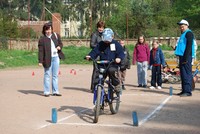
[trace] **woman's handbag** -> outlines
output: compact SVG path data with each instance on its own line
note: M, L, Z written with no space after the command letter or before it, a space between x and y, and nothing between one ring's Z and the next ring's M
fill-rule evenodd
M65 57L64 53L60 50L59 49L58 54L60 59L63 60L65 59Z

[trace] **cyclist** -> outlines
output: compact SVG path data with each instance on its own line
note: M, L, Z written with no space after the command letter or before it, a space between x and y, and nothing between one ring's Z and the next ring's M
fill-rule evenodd
M110 61L114 60L115 61L108 69L106 73L106 76L104 76L106 79L107 75L108 75L112 82L113 86L115 86L115 90L116 92L120 92L121 84L120 86L119 72L119 68L121 64L120 64L121 62L124 58L125 57L123 49L121 45L117 41L113 39L114 37L114 32L109 28L105 28L102 34L102 41L99 42L96 47L92 50L91 51L86 57L87 60L91 59L89 58L96 59L99 55L101 61L102 60L106 60ZM94 84L95 82L95 86L98 82L98 77L95 77Z

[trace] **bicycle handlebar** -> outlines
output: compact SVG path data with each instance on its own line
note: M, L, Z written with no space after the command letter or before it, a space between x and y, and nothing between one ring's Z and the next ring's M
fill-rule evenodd
M96 65L108 65L105 70L107 70L110 66L111 64L115 62L114 60L108 61L110 60L96 60L90 57L89 60L92 60L95 65L95 68L99 70L98 66ZM83 58L86 59L86 58L87 57Z

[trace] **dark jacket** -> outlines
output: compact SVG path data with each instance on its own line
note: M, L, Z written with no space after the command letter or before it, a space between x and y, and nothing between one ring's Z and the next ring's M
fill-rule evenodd
M165 66L165 60L164 55L161 49L161 48L158 47L156 51L154 58L153 55L153 47L152 50L150 52L150 66L156 64L160 64L161 65L162 64L164 68Z
M51 42L50 38L46 37L47 36L43 36L39 39L38 46L38 59L39 63L42 63L45 69L46 68L47 68L51 66ZM51 37L51 38L53 41L55 45L55 47L60 46L62 50L63 45L59 34L57 34L57 38L54 33L53 33ZM62 51L58 51L59 54Z
M92 57L90 58L96 59L98 55L100 58L100 60L110 60L108 61L115 60L117 58L121 58L119 59L123 60L125 56L123 50L122 46L119 44L120 43L114 40L111 40L113 41L109 44L104 43L106 42L100 41L99 44L88 54ZM111 51L110 45L112 44L115 44L115 51Z
M130 55L128 50L124 45L123 49L125 56L124 60L122 62L121 66L121 70L131 69L130 68L130 63L131 65L130 60Z
M94 49L101 40L102 42L102 33L99 33L99 31L95 31L97 32L92 33L90 41L90 48Z

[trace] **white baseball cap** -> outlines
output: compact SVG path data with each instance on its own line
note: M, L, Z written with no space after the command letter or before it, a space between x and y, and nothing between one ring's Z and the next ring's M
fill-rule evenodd
M181 25L185 25L189 26L189 25L188 21L187 21L183 19L181 21L176 24Z

